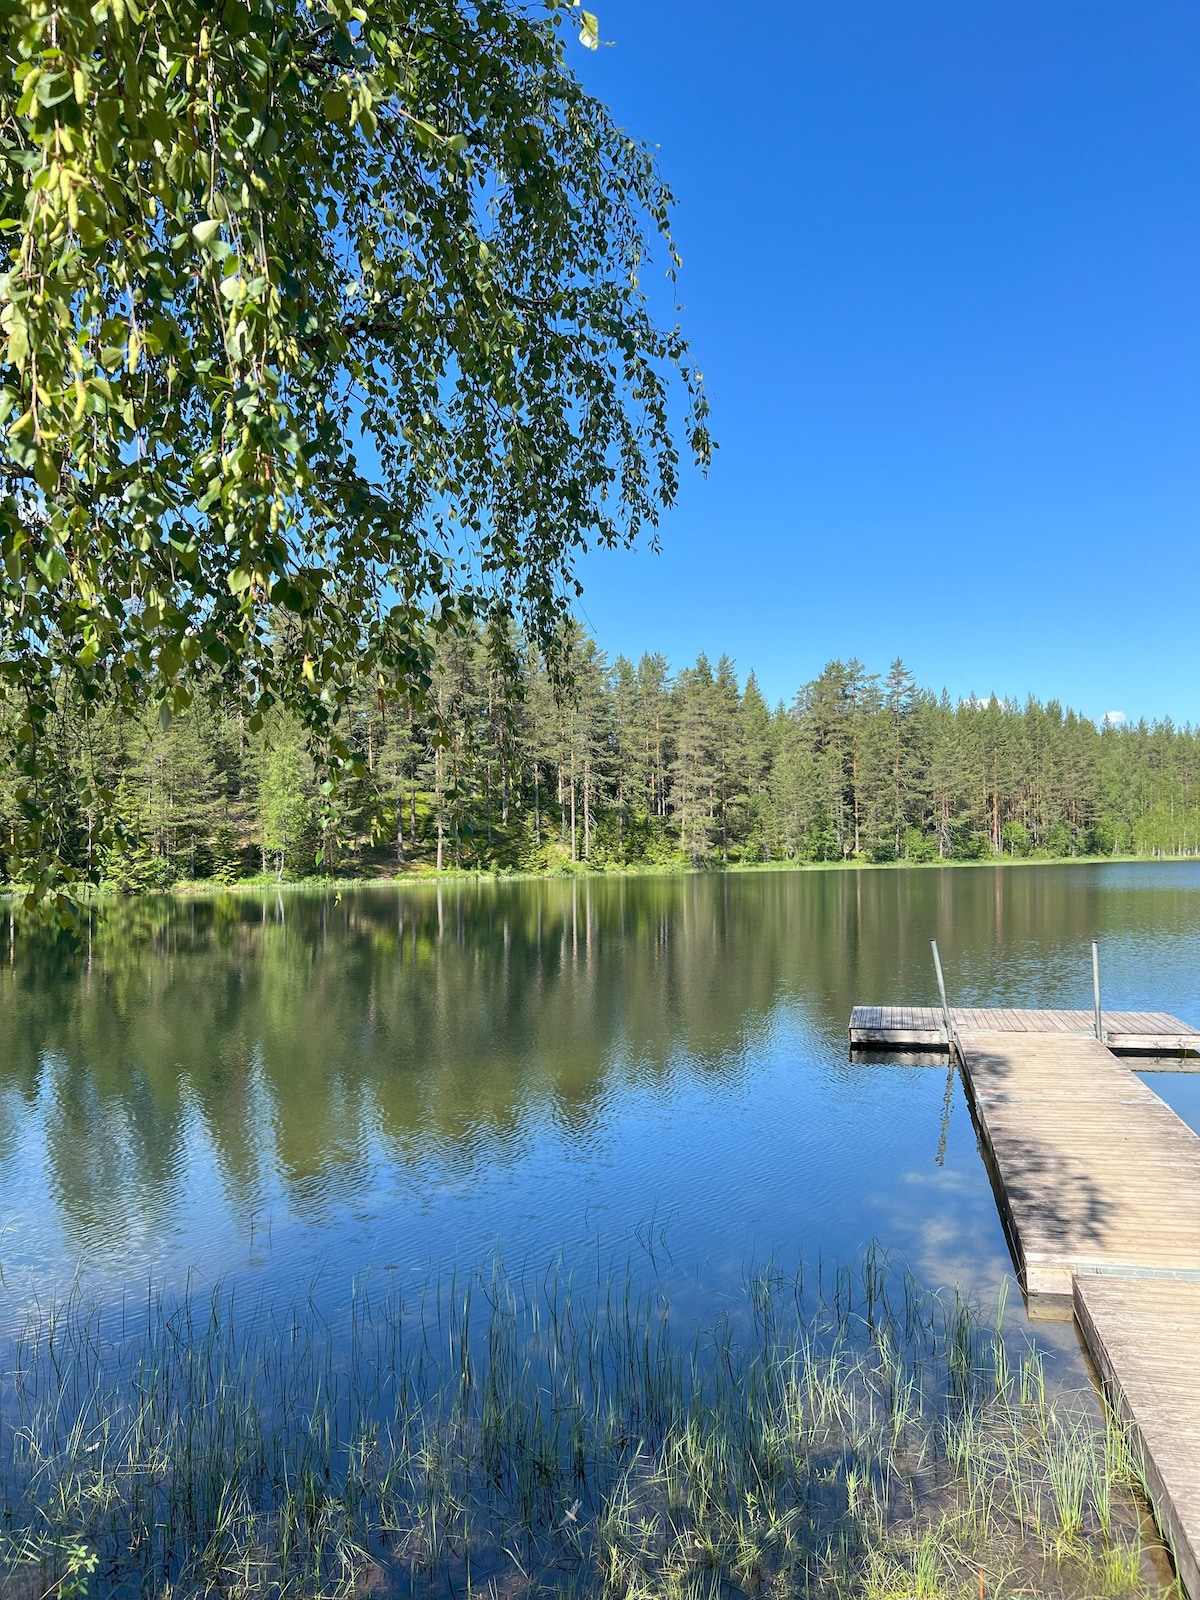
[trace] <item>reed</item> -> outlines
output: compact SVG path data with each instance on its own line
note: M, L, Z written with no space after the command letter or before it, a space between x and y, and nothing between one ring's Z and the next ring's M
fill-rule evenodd
M502 1275L432 1281L412 1303L360 1292L335 1328L316 1307L242 1306L233 1290L149 1303L137 1330L111 1337L98 1311L77 1300L34 1319L14 1344L0 1391L0 1555L4 1596L197 1595L520 1597L553 1591L581 1599L693 1600L744 1595L867 1597L1158 1595L1166 1591L1143 1541L1137 1467L1127 1442L1090 1391L1056 1392L1033 1345L1013 1340L957 1296L930 1295L871 1251L861 1264L811 1281L758 1273L718 1325L683 1335L658 1288L625 1275L585 1294L563 1273L526 1283Z

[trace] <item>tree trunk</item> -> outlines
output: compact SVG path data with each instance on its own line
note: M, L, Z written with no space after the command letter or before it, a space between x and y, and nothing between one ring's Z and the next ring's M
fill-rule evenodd
M577 849L576 785L575 756L574 748L572 745L571 756L570 797L570 824L571 858L574 864L578 858Z
M584 809L583 813L584 833L584 859L590 862L591 850L591 780L590 755L585 755L584 762Z
M435 755L435 798L437 810L437 846L436 869L439 873L443 870L444 850L444 821L442 763L442 751L439 745Z

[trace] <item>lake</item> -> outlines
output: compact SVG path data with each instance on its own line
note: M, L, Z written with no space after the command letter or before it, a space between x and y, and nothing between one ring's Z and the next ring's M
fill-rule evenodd
M875 1239L930 1287L955 1285L992 1298L1011 1264L959 1080L940 1065L850 1063L845 1032L853 1003L934 1003L929 938L938 937L953 1003L1090 1007L1090 938L1100 938L1106 1005L1167 1010L1200 1022L1200 864L776 872L437 884L320 892L289 890L111 903L77 946L0 926L0 1327L10 1329L77 1283L113 1314L148 1293L246 1280L264 1293L305 1295L334 1312L363 1283L401 1286L494 1263L521 1274L554 1264L583 1281L620 1267L655 1275L682 1315L708 1316L766 1261L816 1268L855 1258ZM1150 1082L1197 1127L1200 1078L1154 1074Z

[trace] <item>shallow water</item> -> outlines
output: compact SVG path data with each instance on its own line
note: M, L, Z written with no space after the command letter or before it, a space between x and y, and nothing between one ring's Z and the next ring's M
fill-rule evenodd
M1200 1023L1200 865L764 873L405 887L319 894L299 891L115 904L77 949L0 931L0 1328L79 1281L112 1308L221 1278L338 1307L356 1280L399 1287L500 1259L509 1271L538 1272L555 1259L582 1282L625 1261L660 1280L679 1312L711 1318L755 1263L846 1260L876 1238L923 1281L993 1297L1011 1264L959 1081L942 1066L850 1063L845 1030L853 1003L933 1003L929 938L938 937L954 1003L1091 1006L1089 938L1100 938L1106 1005L1169 1010ZM1148 1081L1195 1126L1200 1126L1200 1078L1156 1073Z

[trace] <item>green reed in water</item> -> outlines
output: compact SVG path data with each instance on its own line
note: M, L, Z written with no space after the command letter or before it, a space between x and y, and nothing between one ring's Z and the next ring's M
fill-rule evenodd
M554 1273L532 1287L502 1276L430 1283L415 1305L360 1293L336 1330L312 1302L283 1316L264 1304L244 1315L232 1292L149 1304L137 1332L102 1338L100 1318L77 1303L34 1320L15 1346L0 1417L0 1592L7 1596L164 1594L516 1596L555 1592L576 1597L915 1596L1163 1594L1142 1539L1137 1463L1091 1392L1053 1393L1035 1349L1012 1354L999 1329L958 1299L928 1294L873 1253L828 1285L761 1273L716 1327L682 1341L661 1296L626 1277L585 1295Z

